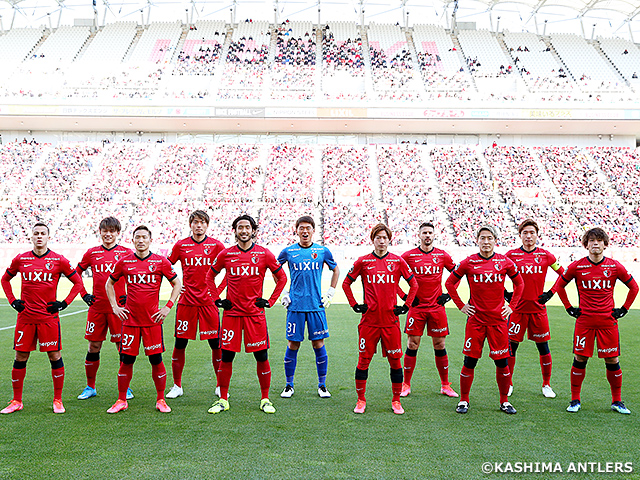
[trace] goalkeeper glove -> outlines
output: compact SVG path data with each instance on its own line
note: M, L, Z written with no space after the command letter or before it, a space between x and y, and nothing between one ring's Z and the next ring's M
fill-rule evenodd
M322 301L322 306L326 309L331 305L332 299L335 294L335 288L331 287L329 287L325 295L323 296Z
M288 291L285 291L281 299L281 303L286 309L291 303L291 299Z

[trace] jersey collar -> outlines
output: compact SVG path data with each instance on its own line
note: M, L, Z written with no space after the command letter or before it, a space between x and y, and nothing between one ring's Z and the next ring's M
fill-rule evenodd
M100 245L101 248L106 251L111 251L118 247L119 245L120 244L115 244L113 247L109 248L104 247L104 245Z
M50 253L50 249L46 249L48 250L43 254L39 256L33 250L32 253L36 258L43 258L49 254Z
M476 254L480 259L485 260L489 260L493 258L496 254L495 250L492 255L489 257L484 257L478 253Z
M418 246L418 250L425 254L431 254L433 251L435 247L432 247L430 251L428 252L422 249L421 246Z
M539 249L538 248L536 245L533 250L529 251L528 252L525 248L524 250L524 246L521 246L520 249L522 251L525 253L532 253Z
M606 257L603 256L602 260L599 262L593 262L587 255L587 259L592 265L596 266L600 264L605 261Z
M146 257L142 258L138 256L136 252L134 252L134 256L139 260L141 261L145 261L151 257L153 255L151 251L149 251L149 253Z
M384 259L387 255L388 257L389 253L388 250L386 254L381 257L377 255L376 255L375 251L371 253L373 254L372 255L377 258L380 259Z
M248 252L253 249L256 244L255 245L255 241L249 248L245 250L241 248L237 243L236 246L240 251L245 253Z
M191 240L192 240L197 244L201 244L209 238L207 237L209 236L205 235L202 241L199 242L192 237L194 236L190 236Z
M313 242L308 246L307 247L303 246L298 242L298 244L297 244L300 248L307 249L308 249L314 246L314 243Z

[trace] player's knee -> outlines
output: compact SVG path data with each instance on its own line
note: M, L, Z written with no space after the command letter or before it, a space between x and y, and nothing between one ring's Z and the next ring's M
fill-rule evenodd
M399 358L389 358L389 364L391 369L402 369L402 364Z
M120 362L126 365L133 365L135 362L137 357L125 354L121 354L120 357Z
M159 365L161 362L162 364L162 355L159 353L148 356L148 359L151 365Z
M63 367L64 365L62 358L59 358L55 360L50 360L51 368L52 369L58 369Z
M504 368L508 366L508 362L507 358L503 358L503 359L494 360L495 366L498 368Z
M511 355L511 356L515 356L516 354L516 352L519 346L519 344L520 343L511 341L510 343Z
M391 368L390 373L391 382L394 383L402 383L403 381L403 372L402 368Z
M614 362L616 363L605 363L606 369L609 371L617 371L621 370L621 368L619 362Z
M215 338L213 339L208 339L208 341L209 345L212 350L216 350L220 348L220 345L219 338Z
M14 360L13 367L15 369L25 369L27 365L27 361L22 361Z
M182 338L176 338L175 341L175 345L174 345L176 349L184 349L187 347L188 343L188 339Z
M433 344L434 350L441 350L445 348L445 338L443 337L433 337Z
M226 362L229 363L233 362L233 361L235 357L235 352L223 349L222 352L221 358L222 362Z
M466 356L464 358L463 364L466 368L470 369L474 369L477 365L478 359L472 357Z
M548 342L539 342L541 343L536 343L536 345L540 355L546 355L550 353Z
M255 358L257 362L264 362L268 360L268 351L265 349L253 353Z
M368 369L361 369L357 367L355 373L355 379L358 380L367 380L368 378Z
M86 360L90 362L94 362L99 360L100 358L100 353L98 352L88 352L86 355Z
M407 342L407 348L413 350L418 350L419 348L420 343L419 340L416 340L412 338L409 338Z
M90 341L88 350L91 354L92 353L100 352L102 346L102 342Z
M447 352L445 348L440 349L436 348L434 349L434 353L436 357L442 357L447 356Z
M579 369L585 369L587 365L587 360L581 361L577 360L579 359L574 359L573 363L573 367Z
M358 363L357 365L357 369L363 370L367 370L369 367L371 360L371 358L359 357Z

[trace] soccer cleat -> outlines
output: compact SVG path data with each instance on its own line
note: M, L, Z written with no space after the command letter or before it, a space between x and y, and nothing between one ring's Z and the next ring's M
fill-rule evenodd
M165 399L160 398L162 399L157 400L156 405L156 410L160 411L162 413L170 413L171 409L167 404L165 400Z
M411 395L411 388L410 384L404 383L403 381L402 386L402 387L400 395L402 397L407 397L410 393Z
M134 398L134 395L130 387L129 389L128 387L126 395L126 399L129 400Z
M611 404L611 410L615 411L621 414L631 414L631 411L626 407L622 401L616 401Z
M230 408L228 400L227 400L220 398L219 400L212 404L212 406L208 409L208 413L212 414L216 414L227 410Z
M282 392L280 396L283 398L290 398L292 397L294 393L294 389L292 385L287 384Z
M58 399L54 399L53 402L53 412L56 414L62 414L66 412L66 410L64 406L63 405L62 400Z
M327 389L325 385L322 385L318 387L318 395L322 398L330 398L331 396L330 392Z
M461 414L465 414L468 412L469 406L469 402L465 401L460 401L457 406L456 408L456 412Z
M392 405L391 403L392 409L394 414L398 414L398 415L402 414L406 413L405 412L400 402L401 401L392 401Z
M268 398L262 398L260 404L260 410L261 410L266 413L271 414L275 413L276 409Z
M118 399L114 405L107 410L107 413L112 414L118 413L118 412L127 410L128 406L128 403L125 399L125 401Z
M510 384L507 396L510 397L512 394L514 389L512 384L511 386Z
M81 400L87 399L93 397L97 395L96 389L88 386L86 386L82 392L77 398Z
M567 408L567 412L574 413L578 412L581 408L581 405L580 400L572 400Z
M516 414L517 412L515 408L509 403L511 402L503 402L500 406L500 410L505 413L508 414Z
M447 384L442 384L441 386L440 393L449 397L456 398L460 396L451 388L451 384L449 383Z
M12 400L7 407L6 407L0 411L0 414L9 414L23 409L23 403L17 400Z
M366 406L366 401L364 400L358 400L356 405L354 409L354 413L361 414L362 414L365 412Z
M542 390L543 395L547 398L554 398L556 397L556 393L555 393L550 385L543 385Z
M170 398L171 399L179 397L183 395L183 388L174 384L170 391L166 394L166 398Z

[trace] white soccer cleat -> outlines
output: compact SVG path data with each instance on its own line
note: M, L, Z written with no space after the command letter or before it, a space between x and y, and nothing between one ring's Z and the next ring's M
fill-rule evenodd
M556 397L556 393L555 393L550 385L543 385L542 390L542 394L547 398L554 398Z
M326 386L323 385L318 388L318 395L322 398L330 398L331 396L330 392L327 390Z
M280 396L283 398L290 398L292 397L294 393L294 389L292 385L286 385Z
M175 398L179 397L183 395L183 388L174 384L170 391L166 394L166 398L172 399Z

